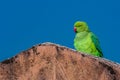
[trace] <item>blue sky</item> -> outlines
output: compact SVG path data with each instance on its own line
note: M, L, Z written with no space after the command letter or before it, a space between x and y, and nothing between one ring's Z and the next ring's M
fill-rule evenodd
M90 28L99 38L104 55L107 59L120 63L120 53L119 49L120 41L120 9L119 0L98 0L100 1L94 0L1 0L0 3L0 54L0 61L11 57L19 53L20 52L29 48L36 44L46 42L51 42L55 43L72 48L74 48L73 45L73 41L75 34L73 30L73 26L74 22L78 20L85 21L87 22Z

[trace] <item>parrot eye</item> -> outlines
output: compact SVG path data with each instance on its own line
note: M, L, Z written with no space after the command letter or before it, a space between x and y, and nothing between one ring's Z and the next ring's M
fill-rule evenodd
M79 24L79 26L82 26L82 24Z

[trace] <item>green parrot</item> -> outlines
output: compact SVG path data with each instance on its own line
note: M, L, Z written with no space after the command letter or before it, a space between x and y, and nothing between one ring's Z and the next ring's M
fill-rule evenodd
M95 56L99 57L103 57L102 51L100 45L99 41L95 34L91 32L86 22L80 21L76 21L78 22L75 22L74 26L74 30L76 34L75 38L74 39L74 46L76 50L81 52L89 54Z

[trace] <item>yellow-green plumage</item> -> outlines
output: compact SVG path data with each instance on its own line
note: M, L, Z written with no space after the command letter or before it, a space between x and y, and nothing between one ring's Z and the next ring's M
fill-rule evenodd
M76 35L74 41L74 46L76 49L78 51L89 54L94 56L103 57L102 51L100 47L100 44L98 39L89 29L86 23L82 21L77 21L74 25L74 29L76 33Z

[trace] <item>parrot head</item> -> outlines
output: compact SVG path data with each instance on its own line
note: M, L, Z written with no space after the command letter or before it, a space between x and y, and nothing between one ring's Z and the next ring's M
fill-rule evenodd
M77 21L76 23L75 21L74 27L74 31L77 33L87 31L89 31L89 29L86 22L81 21Z

